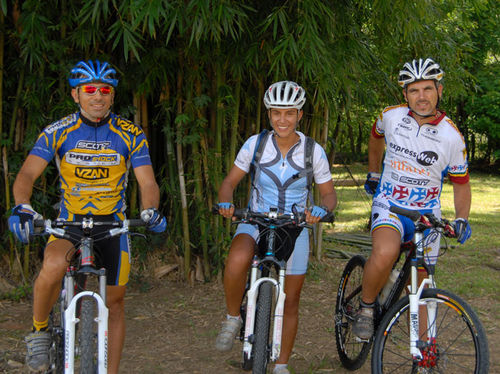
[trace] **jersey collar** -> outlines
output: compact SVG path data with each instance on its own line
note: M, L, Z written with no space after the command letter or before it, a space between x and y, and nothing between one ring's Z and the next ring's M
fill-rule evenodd
M107 123L110 117L110 111L106 117L97 122L92 121L84 116L82 112L80 112L80 117L83 123L84 123L89 126L97 128Z
M443 111L439 110L440 115L437 117L436 117L431 121L425 123L427 124L434 125L438 125L441 121L446 115L447 114ZM416 120L412 111L409 108L408 115L410 116Z

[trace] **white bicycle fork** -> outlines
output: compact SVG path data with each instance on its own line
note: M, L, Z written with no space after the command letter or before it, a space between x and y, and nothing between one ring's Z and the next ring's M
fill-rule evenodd
M423 357L417 344L420 336L419 306L425 306L427 310L427 339L429 341L436 336L436 321L437 305L435 302L429 303L420 301L421 295L426 285L432 287L436 287L432 277L424 279L417 290L417 274L417 269L413 267L412 270L412 283L409 287L410 291L409 297L410 319L410 353L420 361Z
M75 334L75 326L81 320L76 317L76 308L78 300L84 297L91 297L96 301L98 309L97 317L95 319L98 325L98 352L97 373L102 374L107 373L107 359L108 337L108 318L109 312L103 299L98 293L90 291L83 291L74 296L74 283L72 277L66 277L64 290L66 293L66 300L71 300L64 311L64 351L64 374L74 374ZM105 276L100 276L100 293L105 296Z
M283 322L284 303L286 296L284 292L285 270L281 269L279 272L279 281L277 281L273 278L267 277L256 279L258 270L256 266L251 269L250 288L247 292L247 304L245 330L243 348L243 354L250 359L252 350L252 344L249 338L253 335L254 331L256 304L259 288L262 283L267 282L272 283L278 296L274 312L272 347L270 360L274 361L278 359L280 353Z

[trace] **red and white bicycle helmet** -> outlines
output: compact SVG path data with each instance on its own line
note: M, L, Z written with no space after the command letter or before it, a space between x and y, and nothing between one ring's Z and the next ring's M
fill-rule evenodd
M272 84L265 93L263 101L267 109L274 108L282 109L283 108L294 108L301 110L306 100L305 95L305 90L301 86L294 82L290 81L281 81Z
M399 85L404 88L409 84L415 82L425 80L435 80L436 82L440 82L444 76L444 72L441 68L440 65L430 58L424 60L420 58L420 59L405 63L402 70L400 70L398 80Z

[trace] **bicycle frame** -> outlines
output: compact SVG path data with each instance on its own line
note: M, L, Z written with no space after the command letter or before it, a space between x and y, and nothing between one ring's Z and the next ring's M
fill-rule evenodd
M76 272L69 268L65 278L66 291L71 292L66 296L69 303L64 311L65 347L65 373L74 373L75 331L76 324L80 321L76 316L77 312L77 301L86 296L94 298L98 311L96 319L98 332L98 348L97 367L98 373L107 373L107 367L108 326L108 318L109 312L105 302L106 296L106 273L105 269L95 270L92 256L93 238L84 237L80 246L82 267L79 272L88 274L91 273L97 275L99 280L99 293L88 291L83 291L74 296L74 276Z
M405 262L403 269L408 261L410 265L410 283L408 287L410 326L410 342L409 349L412 356L416 359L421 360L423 356L419 348L420 334L420 300L422 293L426 287L433 288L437 288L434 277L434 266L426 266L424 259L424 248L425 250L424 240L425 236L423 230L416 230L412 241L415 246L415 255ZM436 313L437 305L431 305L425 303L427 311L427 342L436 337L436 327L434 323L436 319ZM388 298L388 303L384 304L384 309L387 305L387 310L389 306L396 302L400 295L394 296L393 292L400 287L397 286L407 277L406 271L402 271L395 283ZM418 265L422 265L426 268L428 276L418 284ZM403 210L395 209L394 213L399 213L405 215ZM416 216L410 217L416 221ZM439 230L436 226L435 230ZM420 214L418 216L420 220Z
M61 291L61 324L64 342L64 374L74 374L75 366L75 348L76 326L81 320L77 317L79 301L85 297L93 299L97 308L97 315L94 320L97 324L97 373L107 373L108 325L109 310L106 305L106 292L107 278L105 269L96 269L93 250L94 240L90 235L90 231L95 225L110 225L110 223L97 223L90 219L84 218L80 225L85 234L81 238L78 246L79 254L79 269L72 265L68 266ZM75 294L75 278L78 274L98 276L99 292L84 290ZM144 222L140 220L124 220L120 226L109 230L108 237L129 233L129 226L143 226ZM57 237L69 239L70 238L64 229L59 227L52 227L53 222L48 220L43 222L45 229L45 234L51 234Z

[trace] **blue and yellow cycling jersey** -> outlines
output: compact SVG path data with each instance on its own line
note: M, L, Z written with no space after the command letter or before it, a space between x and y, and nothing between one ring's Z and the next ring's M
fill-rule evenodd
M95 126L87 125L82 119L79 113L74 113L46 127L39 136L30 154L38 156L49 162L55 157L60 176L60 187L62 194L61 213L105 215L125 211L125 195L130 164L134 168L145 165L151 165L147 140L141 128L133 123L111 112L107 121Z

